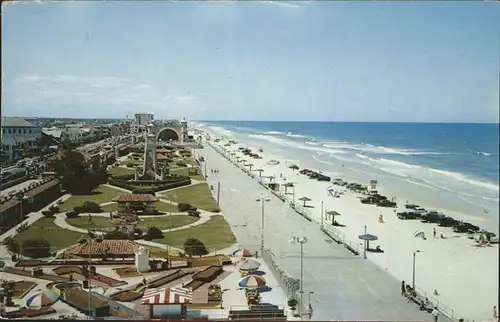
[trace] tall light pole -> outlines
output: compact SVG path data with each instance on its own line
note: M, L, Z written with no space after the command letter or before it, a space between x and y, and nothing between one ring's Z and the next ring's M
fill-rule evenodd
M299 309L300 319L303 320L303 292L304 294L303 287L303 263L304 255L303 251L304 247L304 244L307 243L307 239L308 238L304 237L293 236L291 240L289 241L293 244L298 243L300 244L301 252L300 273L300 302Z
M271 199L267 197L265 197L261 195L261 196L256 198L256 201L261 203L261 241L260 246L261 256L262 256L264 249L264 226L265 206L265 202L270 202Z
M413 262L412 279L412 287L415 291L415 276L416 260L416 253L422 252L419 250L415 250L417 251L413 252Z

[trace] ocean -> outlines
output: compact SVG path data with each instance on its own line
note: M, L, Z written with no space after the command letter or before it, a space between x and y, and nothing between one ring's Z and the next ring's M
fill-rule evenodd
M417 123L358 123L336 122L277 122L237 121L199 121L198 124L208 126L222 135L233 137L237 141L261 147L277 157L300 161L301 166L307 166L337 176L360 181L378 180L380 189L391 192L396 196L402 195L406 200L426 206L458 212L498 232L499 212L499 124Z

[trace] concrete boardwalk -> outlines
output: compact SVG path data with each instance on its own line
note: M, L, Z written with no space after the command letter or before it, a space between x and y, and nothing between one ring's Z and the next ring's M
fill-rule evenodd
M293 234L307 237L308 241L304 246L304 301L306 306L309 291L315 292L311 299L314 312L313 320L388 320L398 321L409 320L432 321L433 317L427 313L421 312L415 304L408 303L400 294L400 282L373 263L349 252L342 246L334 243L325 235L321 233L317 224L308 222L291 209L287 204L270 195L271 201L265 204L265 243L273 252L279 263L294 277L300 278L300 245L290 245L289 241ZM251 251L258 250L260 242L261 216L261 204L255 200L257 196L270 194L257 181L244 174L210 147L206 146L205 150L198 150L198 154L204 157L210 166L219 168L220 172L208 176L208 183L217 186L217 182L221 183L220 204L241 246L249 248ZM441 315L439 321L450 321Z

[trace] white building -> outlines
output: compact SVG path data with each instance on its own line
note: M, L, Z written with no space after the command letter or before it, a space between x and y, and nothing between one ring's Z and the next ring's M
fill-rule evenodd
M149 113L140 112L135 114L135 122L142 125L146 125L150 124L153 120L153 114Z
M10 159L15 159L21 156L22 152L34 152L38 146L38 144L41 140L42 132L40 127L29 122L22 118L12 117L1 117L1 146L2 152L8 155Z

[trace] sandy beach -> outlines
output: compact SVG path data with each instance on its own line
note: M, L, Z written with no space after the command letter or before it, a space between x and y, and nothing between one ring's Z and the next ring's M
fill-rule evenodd
M296 213L297 220L302 220L303 229L315 229L317 237L323 240L328 237L319 232L319 223L321 219L321 202L326 210L334 210L342 214L336 220L346 227L335 227L355 244L361 245L358 235L363 234L366 225L368 233L378 236L378 240L372 243L372 247L379 245L384 253L367 253L368 260L374 262L381 270L389 272L398 281L404 280L411 285L413 270L413 252L417 252L415 258L415 286L430 299L440 303L444 310L457 316L477 321L486 321L491 319L492 306L498 304L498 245L487 247L478 247L464 234L453 233L451 228L443 228L436 225L422 223L418 220L399 220L394 209L362 204L359 199L360 195L347 191L339 198L334 198L328 194L328 189L333 184L310 179L289 168L290 164L296 164L301 168L311 168L294 160L280 159L270 151L258 152L259 146L250 142L240 142L240 144L225 147L253 164L253 169L263 169L262 176L274 176L277 183L293 182L295 186L295 199L306 196L311 199L309 211L314 220L310 224ZM248 147L260 155L263 159L251 159L237 152L239 146ZM413 237L417 230L424 230L427 240ZM405 200L397 195L398 211L404 208ZM448 211L446 213L457 219L469 220L471 219ZM287 229L290 224L288 220L280 222L280 228ZM379 182L378 187L379 193L384 194L383 182ZM280 161L276 166L267 164L270 159ZM329 169L329 175L342 171L342 169ZM222 141L217 143L220 149L228 141ZM255 244L258 244L259 234L255 233ZM379 215L383 215L384 223L379 223ZM435 226L438 238L432 237ZM283 241L284 252L288 249L287 243ZM213 137L221 137L220 133L212 133ZM282 207L290 208L286 203L282 203ZM442 232L446 239L438 237ZM329 222L325 221L323 225L328 226ZM439 295L433 295L435 289ZM365 185L369 182L359 182ZM258 177L258 172L253 173ZM389 199L393 196L387 195Z

